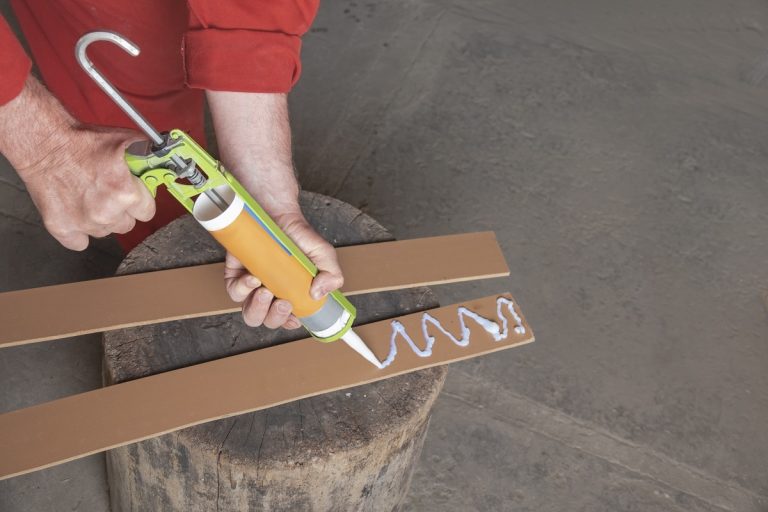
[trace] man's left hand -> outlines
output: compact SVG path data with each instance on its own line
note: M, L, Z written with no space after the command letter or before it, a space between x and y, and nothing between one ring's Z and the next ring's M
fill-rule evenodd
M234 301L243 302L243 317L246 324L254 327L263 325L269 328L278 328L295 329L301 326L299 320L291 313L292 307L288 301L275 298L271 292L261 285L260 281L249 273L238 259L228 253L225 265L225 278L227 291ZM273 219L318 268L319 272L312 282L309 294L315 299L319 299L343 285L343 277L334 248L315 231L310 226L301 212L299 210L273 216Z

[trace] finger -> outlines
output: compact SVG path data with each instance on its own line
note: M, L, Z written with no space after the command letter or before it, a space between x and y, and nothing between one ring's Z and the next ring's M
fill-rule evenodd
M96 226L88 229L88 235L95 238L103 238L109 236L113 232L111 228L107 226Z
M109 201L95 204L91 201L86 200L85 207L87 214L87 221L94 228L104 227L113 225L117 221L126 213L123 207L116 201Z
M261 286L261 282L255 277L247 273L243 273L237 277L225 278L227 291L231 299L236 302L242 302L257 288Z
M261 287L248 296L243 306L243 317L246 325L253 327L257 327L263 324L265 318L268 312L273 296L271 292L265 288Z
M238 277L242 275L247 272L247 271L239 260L235 256L228 252L227 252L225 260L225 267L224 271L225 275L225 279L234 278Z
M342 287L344 281L342 276L325 271L321 271L316 275L311 284L310 291L312 297L317 300Z
M87 234L80 232L71 232L65 234L53 235L59 243L68 249L76 251L83 251L89 246L89 239Z
M296 242L317 267L319 272L313 280L310 290L311 296L316 300L341 287L344 282L342 273L334 247L326 241L306 223L299 228L295 228L296 234Z
M280 327L287 322L292 309L290 302L280 299L273 302L264 320L263 325L268 328L275 329Z
M295 329L300 328L302 324L301 323L295 315L291 314L288 319L283 325L283 328L288 329Z
M143 222L147 222L154 217L156 210L155 200L154 199L148 190L138 178L131 176L138 195L138 200L127 209L127 213L136 219Z
M124 234L130 232L134 227L136 223L136 219L131 216L127 214L124 214L120 221L117 222L110 227L111 232L120 234Z
M344 281L335 250L330 244L326 243L322 246L320 246L314 252L313 256L310 257L319 269L318 273L313 280L310 289L310 293L313 298L319 299L325 296L329 293L342 287Z
M233 300L239 302L245 300L250 293L261 285L261 281L254 276L250 275L239 260L235 256L228 252L225 259L224 277L228 293Z

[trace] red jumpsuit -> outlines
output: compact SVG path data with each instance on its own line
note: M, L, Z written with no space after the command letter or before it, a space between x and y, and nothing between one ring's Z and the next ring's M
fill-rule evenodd
M204 144L203 111L204 90L287 93L298 79L300 72L300 37L309 29L320 0L12 0L12 5L43 79L49 89L75 117L84 123L137 129L132 122L94 83L80 68L74 57L74 45L81 35L94 30L112 30L125 36L141 48L140 56L132 57L110 43L98 43L89 48L89 55L97 67L159 131L181 128L198 141ZM0 19L0 106L20 94L31 67L30 60L4 20ZM132 232L118 237L122 246L129 250L149 235L183 213L183 208L164 190L157 197L157 214L150 222L137 224Z

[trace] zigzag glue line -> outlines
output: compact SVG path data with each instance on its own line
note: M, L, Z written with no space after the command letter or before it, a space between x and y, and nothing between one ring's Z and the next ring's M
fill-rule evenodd
M392 320L392 334L390 340L390 350L388 356L382 363L382 369L393 362L397 354L396 340L399 335L403 337L410 346L414 353L421 357L427 357L431 356L435 338L428 333L428 324L432 324L457 345L461 347L466 347L470 343L471 330L466 326L465 317L471 318L493 337L496 342L506 339L509 333L508 326L508 319L503 313L504 305L515 322L514 331L518 334L525 334L526 330L522 323L522 319L515 310L513 301L504 297L498 297L497 302L497 315L501 322L501 329L498 323L483 317L463 306L457 308L461 330L461 339L457 339L454 335L443 328L439 321L427 312L422 315L422 333L427 345L421 350L410 337L402 323L397 320Z

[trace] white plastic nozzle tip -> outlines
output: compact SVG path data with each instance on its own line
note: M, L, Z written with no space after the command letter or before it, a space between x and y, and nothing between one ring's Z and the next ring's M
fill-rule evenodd
M383 369L384 367L381 362L359 336L351 329L342 336L342 340L350 347L368 361L379 369Z

